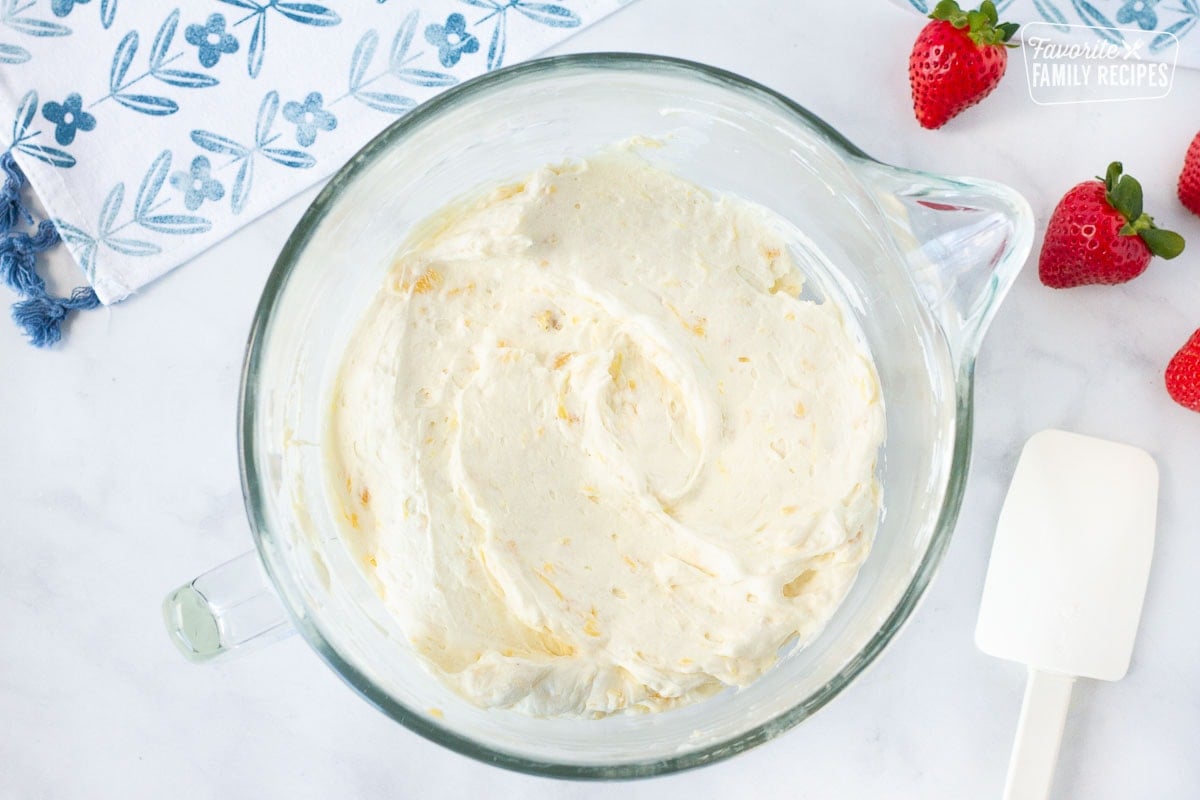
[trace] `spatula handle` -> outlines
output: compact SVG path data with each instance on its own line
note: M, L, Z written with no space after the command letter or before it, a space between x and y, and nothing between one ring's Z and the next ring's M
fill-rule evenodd
M1004 793L1003 800L1047 800L1050 790L1075 677L1030 668Z

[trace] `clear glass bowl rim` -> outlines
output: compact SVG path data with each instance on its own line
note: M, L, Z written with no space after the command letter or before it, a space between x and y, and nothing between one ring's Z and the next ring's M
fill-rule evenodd
M256 407L260 388L257 375L268 345L271 324L292 271L307 244L344 187L372 165L378 157L448 109L473 100L505 85L548 74L588 71L663 72L716 83L750 95L818 130L849 156L876 161L811 112L784 95L737 74L701 63L671 57L633 53L601 52L548 57L525 62L471 79L418 106L370 140L334 175L305 212L284 245L267 280L253 320L244 358L239 401L239 457L244 500L258 554L294 625L306 641L353 690L397 722L429 740L479 761L523 773L567 779L618 780L664 775L721 761L780 735L821 709L875 660L908 620L931 580L948 545L961 506L971 448L974 353L964 352L957 367L955 440L946 491L929 545L900 601L868 643L831 680L799 704L767 722L726 741L664 759L608 765L540 761L494 749L437 723L393 698L337 652L314 625L293 588L293 579L275 552L279 546L266 515L268 488L256 471Z

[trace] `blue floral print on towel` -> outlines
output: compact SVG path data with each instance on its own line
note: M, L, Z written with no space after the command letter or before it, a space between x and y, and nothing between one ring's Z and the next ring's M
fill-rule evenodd
M51 7L53 14L59 17L65 17L69 15L76 5L83 5L87 4L92 0L52 0Z
M479 74L530 57L630 0L198 0L156 3L127 0L0 0L0 60L7 80L0 86L0 136L41 197L62 239L103 302L117 301L336 169L383 127L438 93Z
M320 92L313 92L308 94L303 104L296 102L287 102L282 109L284 118L296 126L296 140L301 146L308 147L315 142L318 130L331 131L337 127L337 119L335 115L323 109L323 98Z
M211 164L208 158L200 155L192 160L189 171L178 171L172 174L170 181L172 185L184 193L184 206L191 211L197 210L205 200L218 201L224 196L224 188L219 181L211 177Z
M1117 12L1116 21L1122 25L1137 24L1142 30L1153 30L1157 27L1158 17L1155 10L1158 0L1128 0Z
M224 15L215 13L210 15L204 25L193 24L186 27L185 40L198 48L198 58L202 66L212 69L217 64L222 55L236 53L239 46L237 38L225 30L226 22Z
M81 94L71 93L62 103L52 102L45 103L42 109L42 114L44 118L55 124L55 139L59 144L64 146L72 144L76 136L77 131L91 132L96 126L96 118L91 114L83 110Z
M447 17L445 24L430 24L425 31L425 38L431 44L435 45L438 49L440 63L445 67L453 67L458 63L464 53L476 53L480 47L478 39L467 32L466 18L461 13L453 13Z

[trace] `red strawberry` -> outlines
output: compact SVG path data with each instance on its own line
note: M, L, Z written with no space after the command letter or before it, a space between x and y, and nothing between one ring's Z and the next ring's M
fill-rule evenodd
M923 28L914 44L909 61L909 75L916 118L922 126L929 129L939 128L952 118L984 98L998 85L1006 70L1008 42L1019 27L1014 23L1000 24L993 0L984 0L979 10L964 12L954 0L941 0L929 16L933 20Z
M1170 361L1165 372L1165 381L1168 392L1173 399L1184 407L1200 413L1200 330L1197 330L1179 351Z
M1185 207L1195 214L1200 215L1200 133L1193 140L1185 156L1184 165L1178 182L1178 196Z
M1111 162L1103 182L1099 179L1078 184L1066 193L1050 217L1039 259L1039 276L1044 284L1053 288L1065 288L1088 284L1113 284L1126 282L1140 275L1147 267L1153 254L1169 260L1179 255L1185 246L1180 234L1154 227L1153 218L1142 212L1142 187L1131 175L1123 175L1121 162Z

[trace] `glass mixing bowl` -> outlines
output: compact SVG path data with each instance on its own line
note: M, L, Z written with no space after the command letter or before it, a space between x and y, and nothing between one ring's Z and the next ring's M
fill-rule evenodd
M777 735L821 709L875 659L913 611L946 548L960 505L969 462L973 364L982 333L1030 251L1033 214L1019 194L998 184L930 175L877 163L799 105L745 78L694 63L649 56L605 54L550 58L499 71L463 84L401 118L361 150L324 188L290 236L266 285L248 344L241 400L241 464L246 505L258 550L201 576L170 595L164 607L170 632L184 653L197 662L295 630L362 696L398 722L440 744L492 764L548 776L624 779L664 773L722 760ZM847 597L820 635L753 684L675 711L592 720L542 719L472 706L426 671L339 539L337 513L327 498L321 445L332 384L348 336L377 290L407 230L435 210L478 187L522 176L539 166L590 153L637 134L663 143L645 157L702 186L766 206L794 225L789 242L809 276L808 296L834 298L873 353L886 406L888 436L877 467L885 504L874 548Z

